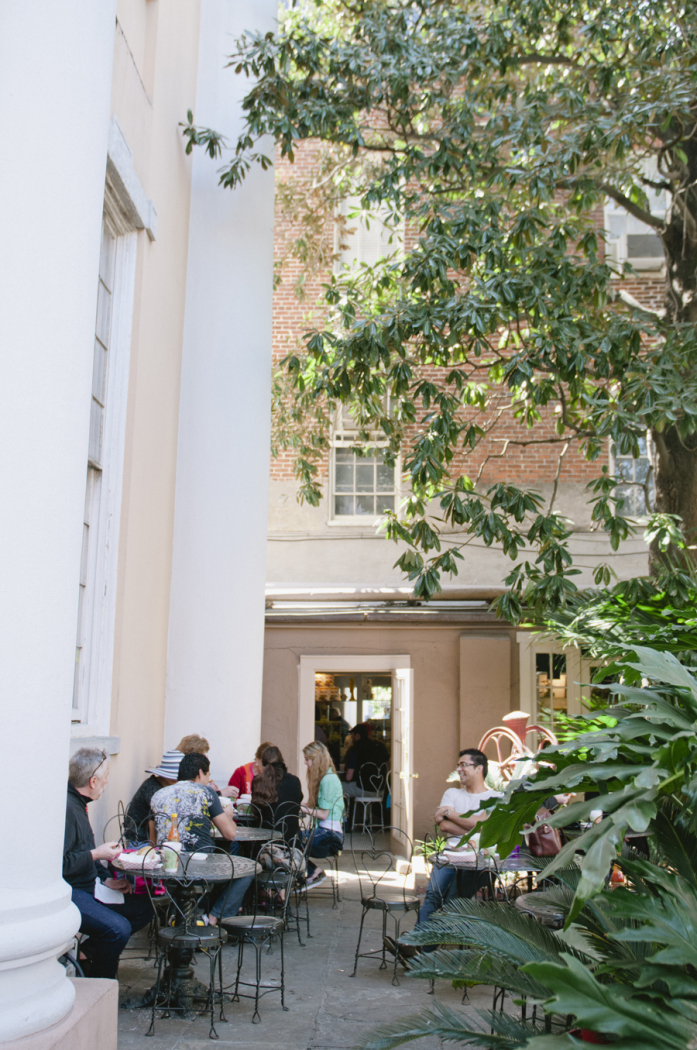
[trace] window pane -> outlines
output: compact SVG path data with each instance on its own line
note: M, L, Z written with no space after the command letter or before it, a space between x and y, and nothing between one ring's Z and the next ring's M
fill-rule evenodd
M354 500L353 496L335 496L335 515L353 515L354 511Z
M101 281L98 284L98 297L96 321L96 333L97 337L105 347L109 347L111 316L111 294Z
M355 511L356 515L374 515L375 511L375 499L373 495L356 495L356 506Z
M627 254L629 259L634 258L662 258L664 254L661 240L656 234L650 233L645 234L627 234Z
M644 483L648 475L649 465L648 459L641 458L635 461L635 467L634 472L636 481L642 484Z
M353 469L351 465L337 463L335 475L335 489L339 492L353 492Z
M113 290L113 286L114 265L116 241L109 231L105 224L102 231L102 239L100 256L99 275L101 279L109 290Z
M91 410L88 455L90 460L97 464L101 464L101 447L102 437L103 409L96 400L92 399Z
M356 492L374 492L374 466L372 462L368 462L357 460L356 465Z
M394 496L378 495L376 498L376 509L378 514L394 510Z
M107 360L107 352L97 339L95 343L93 362L93 369L92 392L93 396L104 406L105 402L105 388Z
M380 492L391 492L394 488L394 468L379 461L377 468L377 490Z
M615 474L618 479L629 481L633 480L633 460L626 458L616 459L615 468Z

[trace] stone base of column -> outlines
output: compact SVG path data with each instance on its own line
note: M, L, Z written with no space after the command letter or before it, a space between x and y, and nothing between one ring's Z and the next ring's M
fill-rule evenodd
M12 1041L13 1050L108 1050L117 1050L118 981L105 979L87 979L73 978L76 994L74 1004L69 1014L59 1023L44 1031ZM0 1043L0 1048L9 1045Z

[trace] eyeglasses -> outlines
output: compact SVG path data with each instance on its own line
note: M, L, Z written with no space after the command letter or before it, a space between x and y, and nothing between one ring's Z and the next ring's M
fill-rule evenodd
M104 750L100 749L100 752L103 756L100 762L90 775L89 780L93 778L104 763L108 758L108 756Z
M469 768L477 768L475 764L473 763L458 763L457 769Z

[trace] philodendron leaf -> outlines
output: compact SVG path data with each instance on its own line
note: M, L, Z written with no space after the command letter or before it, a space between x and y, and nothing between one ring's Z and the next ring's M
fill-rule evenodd
M663 652L642 646L634 646L632 651L636 653L639 662L627 661L628 666L635 668L647 677L659 682L670 684L689 691L695 702L695 710L697 714L697 680L690 673L685 666L678 661L674 655L668 652Z
M524 969L543 984L554 988L555 995L546 1008L557 1013L573 1015L580 1026L599 1033L634 1041L633 1046L642 1050L684 1050L694 1031L687 1021L664 1007L658 1010L651 1002L630 997L631 988L614 985L602 985L582 963L570 956L564 956L565 965L557 963L529 963Z

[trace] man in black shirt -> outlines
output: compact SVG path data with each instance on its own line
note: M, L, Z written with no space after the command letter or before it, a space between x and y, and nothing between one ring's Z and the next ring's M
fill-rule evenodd
M148 824L151 817L151 802L153 795L164 787L176 783L183 753L176 749L165 753L159 766L146 770L150 775L140 786L127 807L125 823L125 837L131 847L138 847L148 843Z
M70 759L63 862L63 878L72 886L72 900L81 913L80 931L88 935L88 940L80 946L89 959L88 976L116 978L120 954L133 933L148 924L152 916L152 909L147 895L133 896L131 884L124 878L112 879L102 862L113 860L122 850L117 842L107 842L97 848L87 812L88 803L101 797L108 779L109 761L105 752L91 748L82 748ZM124 898L118 903L98 899L108 895L108 891L118 891Z
M344 794L348 797L358 797L364 794L383 793L389 759L389 753L383 742L371 739L370 728L367 723L361 723L351 730L352 744L345 756L345 773Z

